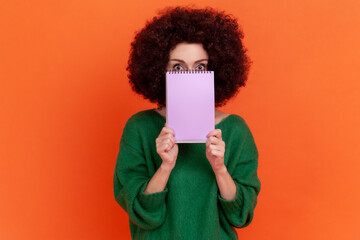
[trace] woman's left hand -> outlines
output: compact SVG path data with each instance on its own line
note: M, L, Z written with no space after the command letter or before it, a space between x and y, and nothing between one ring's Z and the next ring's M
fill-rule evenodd
M224 164L225 143L222 139L222 133L220 129L217 129L213 130L207 135L208 139L206 143L206 156L215 174L220 171L225 170L223 169L227 170Z

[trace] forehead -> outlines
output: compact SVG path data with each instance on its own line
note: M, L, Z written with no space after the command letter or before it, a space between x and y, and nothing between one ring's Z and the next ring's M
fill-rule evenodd
M201 59L208 59L208 55L203 46L201 43L180 43L175 46L175 48L170 51L170 60L173 59L178 59L186 61L195 61Z

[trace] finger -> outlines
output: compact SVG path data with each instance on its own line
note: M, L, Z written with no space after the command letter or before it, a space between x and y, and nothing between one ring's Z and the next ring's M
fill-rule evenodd
M171 150L173 146L171 143L167 143L163 144L160 144L158 148L158 153L167 152Z
M171 133L167 133L163 135L161 135L156 139L156 143L160 143L168 139L170 139L174 141L175 141L174 139L174 135L171 134Z
M214 136L210 136L208 140L209 143L214 144L219 144L222 140L219 139Z
M172 129L167 127L163 127L159 135L160 137L160 135L164 135L169 133L173 135L174 137L175 135Z
M208 138L213 135L214 135L216 129L215 129L211 131L207 134L207 136Z
M166 144L168 143L172 145L175 144L175 139L174 141L173 137L171 137L167 138L159 139L159 142L158 140L157 145L161 145Z
M206 145L206 149L212 150L213 149L217 149L225 151L225 144L224 142L220 142L216 144L209 142L207 142Z
M207 148L209 148L209 150L214 150L223 151L224 153L225 149L223 146L219 145L211 145Z
M211 131L207 136L209 138L211 136L217 137L217 138L221 139L222 137L222 133L221 129L215 129Z
M221 129L216 129L215 137L221 139L222 137L222 133Z
M173 132L171 128L165 127L163 127L160 133L161 134L169 133Z
M224 157L224 152L222 151L218 151L220 150L212 149L214 150L210 150L210 153L212 156L221 158Z
M225 142L220 139L217 138L213 136L212 136L207 140L206 144L207 146L210 145L218 145L225 146Z

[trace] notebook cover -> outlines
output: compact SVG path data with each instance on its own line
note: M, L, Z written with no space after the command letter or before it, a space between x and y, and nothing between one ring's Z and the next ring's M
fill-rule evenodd
M214 85L214 71L175 71L166 73L166 92L167 126L173 130L175 134L175 141L178 143L201 143L207 141L207 134L215 128L215 108Z

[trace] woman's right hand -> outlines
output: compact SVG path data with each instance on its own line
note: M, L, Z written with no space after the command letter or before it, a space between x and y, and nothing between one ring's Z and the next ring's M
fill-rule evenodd
M175 143L174 134L173 130L170 128L166 127L166 122L165 125L156 140L156 149L163 162L162 163L162 167L171 170L174 168L176 161L178 153L178 144Z

